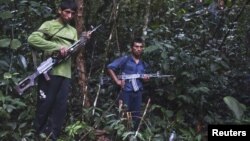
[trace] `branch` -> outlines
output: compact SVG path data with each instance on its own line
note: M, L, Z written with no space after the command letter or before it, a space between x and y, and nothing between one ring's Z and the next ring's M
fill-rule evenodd
M112 27L109 37L107 41L107 47L105 49L105 55L106 57L110 48L110 43L113 36L112 36L117 26L115 21L115 24L112 25ZM119 3L117 4L114 0L114 5L115 5L112 11L111 12L111 18L114 14L113 20L116 21L117 16L119 8ZM93 115L95 114L95 110L98 98L99 98L99 96L101 88L101 84L99 82L98 87L98 88L95 100L93 105L93 109L92 114ZM104 74L106 66L106 63L104 63L102 67L101 74L102 75ZM111 22L111 20L108 21Z
M148 109L149 104L151 100L150 98L149 98L145 109L140 121L139 125L134 136L134 138L136 138L138 134L140 127L145 116Z

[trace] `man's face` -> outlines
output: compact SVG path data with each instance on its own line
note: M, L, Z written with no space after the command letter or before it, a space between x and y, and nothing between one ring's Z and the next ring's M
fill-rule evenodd
M144 48L143 43L134 42L133 46L131 48L132 54L136 57L140 57L142 53Z
M63 10L59 10L60 17L64 23L68 23L73 19L75 15L75 11L74 11L70 9L65 9Z

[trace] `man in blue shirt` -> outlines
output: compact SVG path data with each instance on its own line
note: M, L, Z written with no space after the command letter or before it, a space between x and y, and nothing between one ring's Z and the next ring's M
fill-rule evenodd
M150 80L149 79L149 77L145 76L143 78L122 80L118 78L116 73L119 71L123 74L145 74L146 70L146 66L144 62L141 60L141 56L144 48L143 41L141 38L137 38L132 41L130 49L131 53L131 55L127 56L119 57L121 58L116 59L107 66L108 70L108 72L114 82L119 86L120 86L121 90L119 102L120 104L120 100L125 107L126 104L128 112L131 112L135 130L137 129L140 121L140 109L142 101L143 80L144 81Z

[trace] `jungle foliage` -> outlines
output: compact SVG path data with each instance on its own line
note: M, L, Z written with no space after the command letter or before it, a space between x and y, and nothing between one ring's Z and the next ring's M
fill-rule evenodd
M78 77L76 66L73 66L72 92L68 101L69 107L65 125L60 140L64 141L83 140L114 141L127 140L158 141L166 141L171 131L176 130L178 141L202 141L207 139L207 124L245 124L250 122L249 106L250 100L249 94L250 90L250 53L249 49L250 41L250 18L247 13L250 9L249 1L242 0L113 0L84 0L84 26L87 31L93 26L102 25L100 29L94 33L84 49L88 76L88 95L92 104L89 108L83 106L83 98L74 79ZM15 93L14 87L18 82L34 71L34 60L31 47L27 43L27 38L31 32L37 29L43 21L56 17L55 10L59 0L52 1L48 0L43 1L35 0L0 0L0 97L0 139L4 141L15 140L34 141L34 131L32 127L36 103L36 87L32 87L21 96ZM129 121L125 115L121 115L117 105L117 95L119 91L111 82L101 86L99 78L106 75L105 65L115 58L128 53L130 40L137 36L142 36L145 40L146 46L143 56L144 60L150 64L152 73L159 71L162 74L172 74L174 78L151 79L145 86L143 112L147 113L142 118L142 124L139 132L130 132Z

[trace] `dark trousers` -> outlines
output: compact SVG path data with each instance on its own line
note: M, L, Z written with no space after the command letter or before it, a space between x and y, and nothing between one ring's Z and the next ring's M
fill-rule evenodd
M134 125L134 130L137 130L138 127L140 122L141 117L140 108L141 110L142 98L142 92L141 90L136 92L132 91L122 91L121 95L120 96L121 101L122 99L123 104L127 106L128 113L129 112L131 112L132 116L132 118Z
M52 140L56 140L58 136L63 125L64 119L66 115L67 101L69 90L70 83L70 79L68 78L63 77L59 76L54 76L50 75L50 80L47 81L44 77L45 76L40 76L38 79L38 87L37 104L37 108L36 115L34 123L35 129L36 130L38 134L43 133L47 134Z

